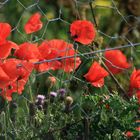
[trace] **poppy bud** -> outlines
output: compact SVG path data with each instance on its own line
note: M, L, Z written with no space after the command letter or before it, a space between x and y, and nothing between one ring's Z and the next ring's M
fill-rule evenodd
M136 130L140 132L140 126L135 128L137 129Z
M47 87L51 87L55 85L56 83L56 78L52 76L49 76L46 81L46 85Z
M108 103L107 105L106 103L105 108L109 110L110 109L110 105Z

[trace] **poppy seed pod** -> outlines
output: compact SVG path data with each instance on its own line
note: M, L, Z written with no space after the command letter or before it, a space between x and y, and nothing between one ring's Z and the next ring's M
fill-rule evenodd
M48 78L50 81L52 85L53 83L53 86L56 82L56 78L52 76L49 76Z

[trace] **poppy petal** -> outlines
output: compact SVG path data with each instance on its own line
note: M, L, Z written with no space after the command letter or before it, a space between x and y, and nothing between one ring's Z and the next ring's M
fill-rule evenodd
M0 45L0 59L4 59L8 57L10 53L12 48L14 49L18 49L18 45L15 43L10 41L6 41L4 44Z
M125 69L127 69L131 66L127 61L127 59L125 55L119 50L113 50L109 51L106 51L105 54L106 61L105 63L108 68L113 74L117 74L121 72Z
M6 38L10 35L11 31L11 26L7 23L0 23L0 44L4 44L2 43L5 42Z
M102 79L110 74L95 61L91 66L87 74L84 75L84 76L88 82L90 82L93 86L98 87L102 87L104 84L104 79Z
M90 83L95 87L102 87L104 84L104 79L103 78L95 82Z

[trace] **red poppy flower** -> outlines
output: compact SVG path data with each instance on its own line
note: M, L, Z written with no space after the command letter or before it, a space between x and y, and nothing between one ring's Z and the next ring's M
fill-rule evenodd
M109 75L107 71L103 68L95 61L90 68L87 74L84 75L84 76L88 82L89 81L93 86L98 87L102 87L104 84L104 77L108 76Z
M139 92L140 86L140 70L135 70L135 68L130 77L130 82L128 94L130 97L134 94L133 91L136 90L138 91L136 92Z
M135 130L140 131L140 126L135 128L137 129Z
M10 35L11 30L11 26L7 23L0 23L0 44L3 44L8 36Z
M25 61L14 59L7 59L9 60L5 60L3 64L1 64L1 67L2 69L8 77L10 79L6 79L5 83L1 84L0 85L2 90L1 95L5 98L9 100L10 100L13 98L11 97L13 92L17 92L17 93L21 94L28 79L32 71L34 66L32 65L34 64Z
M126 137L132 137L134 135L133 132L129 131L128 130L125 134Z
M37 44L34 44L26 42L24 43L20 45L19 44L19 49L15 51L14 55L18 57L20 59L27 60L33 62L40 61L38 60L42 59L41 55L37 47Z
M74 40L81 43L82 44L87 45L89 44L94 40L95 36L95 30L94 26L90 21L82 20L78 20L76 21L75 21L71 24L70 29L71 36L72 36Z
M106 51L105 54L106 61L105 63L108 68L113 74L117 74L130 67L131 66L127 61L126 56L119 50L112 50L110 51Z
M39 30L42 28L43 24L40 19L41 17L42 16L38 13L34 13L36 14L33 14L25 25L24 28L26 33L29 34L30 34Z
M63 57L72 56L77 53L75 51L73 48L73 45L66 42L62 40L54 39L49 41L44 41L38 48L43 58L48 60L51 59L59 58ZM66 72L70 72L77 68L80 64L81 63L80 58L76 58L76 62L74 58L69 58L67 59L57 61L59 60L57 60L50 62L42 64L39 65L39 71L45 71L51 69L53 70L62 69Z
M140 70L134 70L131 75L130 78L130 89L139 89L140 87Z

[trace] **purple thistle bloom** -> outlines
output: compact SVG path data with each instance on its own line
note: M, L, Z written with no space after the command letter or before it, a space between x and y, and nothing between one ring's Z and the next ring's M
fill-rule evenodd
M54 97L57 97L57 93L55 92L50 92L50 95Z
M66 90L63 88L61 89L59 89L58 92L61 96L64 96L66 94Z
M38 95L36 99L36 104L40 104L40 105L44 104L45 98L45 96L43 95Z

